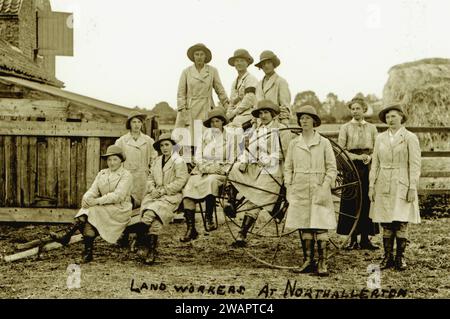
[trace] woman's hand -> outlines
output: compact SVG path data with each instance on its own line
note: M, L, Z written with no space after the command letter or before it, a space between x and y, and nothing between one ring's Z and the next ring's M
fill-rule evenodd
M408 189L407 196L407 202L413 202L416 198L416 190L414 189Z
M374 202L375 198L375 192L374 187L369 187L368 196L370 201L373 202Z
M368 165L370 163L371 159L371 157L370 156L366 154L362 154L361 157L362 162L363 160L363 164Z
M89 197L87 198L83 198L82 201L82 208L87 208L92 207L98 205L98 199L96 198Z

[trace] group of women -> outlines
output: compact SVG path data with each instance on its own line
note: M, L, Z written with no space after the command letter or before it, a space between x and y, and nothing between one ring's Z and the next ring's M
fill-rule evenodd
M220 187L224 182L227 173L236 196L245 199L241 208L245 212L240 232L232 246L239 247L246 246L246 237L262 210L271 213L281 189L285 187L289 205L286 218L286 228L298 229L304 257L297 271L304 273L316 272L321 276L327 276L328 231L335 230L340 234L349 234L353 224L343 215L336 219L331 190L334 186L337 174L336 160L330 141L319 134L316 129L322 122L314 107L307 105L290 107L290 92L286 81L274 72L280 61L272 51L263 51L256 66L264 71L265 77L259 82L246 70L254 61L246 49L237 49L227 62L236 68L238 75L233 83L230 100L226 95L217 70L208 64L212 58L211 52L204 44L196 44L188 49L187 56L194 64L183 71L179 84L177 127L192 129L194 120L202 120L204 128L201 145L191 150L195 153L194 166L190 174L186 162L177 152L177 141L169 134L162 134L156 142L142 132L144 114L132 113L125 124L130 132L116 141L102 156L107 159L108 168L100 171L92 185L83 198L82 207L76 216L74 225L63 236L54 235L56 240L66 244L78 228L84 236L83 262L92 261L93 240L98 234L108 242L127 245L129 232L137 232L138 254L146 264L153 264L157 257L157 242L162 230L172 219L176 210L183 209L187 226L186 234L179 240L186 243L199 237L195 225L195 210L197 201L206 201L206 230L211 231L217 227L213 218L213 213ZM420 171L420 147L417 137L403 126L407 117L400 104L387 105L379 114L380 120L388 125L388 130L378 135L376 127L363 119L368 107L362 98L354 98L348 105L353 119L341 127L338 141L355 165L362 183L362 207L357 226L353 232L349 249L379 249L368 239L379 232L378 223L382 225L384 250L383 269L394 267L400 270L406 269L404 254L407 242L407 223L420 223L417 188ZM238 141L242 151L233 165L228 155L234 154L236 143L229 143L230 136L225 128L240 127L253 126L243 140ZM343 199L340 204L342 212L354 213L356 202ZM140 221L133 225L129 225L132 207L140 207ZM285 129L293 118L302 129L298 136ZM212 94L214 88L221 102L221 107L214 107ZM317 243L318 263L313 259ZM394 258L394 244L396 240L396 253ZM235 207L224 207L231 210Z

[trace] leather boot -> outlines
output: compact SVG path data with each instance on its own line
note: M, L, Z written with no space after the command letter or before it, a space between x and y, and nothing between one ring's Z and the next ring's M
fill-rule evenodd
M213 220L213 216L215 204L215 197L213 196L208 196L206 199L206 210L205 214L206 222L206 229L209 233L209 231L213 231L217 229L217 227L214 222Z
M83 263L87 263L92 261L93 259L93 245L95 238L96 237L88 237L86 236L82 239L84 239L84 249L81 262Z
M198 237L198 233L195 227L195 210L189 210L185 209L184 215L186 220L187 229L185 234L183 238L180 239L181 242L188 242L197 238Z
M407 239L405 238L398 238L397 236L396 241L397 246L396 248L395 267L397 270L402 271L407 269L407 266L404 254L407 244Z
M157 250L158 236L153 234L148 234L146 238L148 248L148 252L145 258L144 264L151 265L155 263L157 258L158 253Z
M322 240L318 240L317 242L319 259L318 264L318 275L321 276L329 276L328 268L327 268L328 248L328 240L326 241Z
M377 250L380 248L377 246L372 244L367 234L361 234L360 248L364 250Z
M314 251L315 241L311 239L305 239L302 244L303 244L304 257L304 261L302 265L297 269L294 270L294 272L299 273L311 273L313 272L315 267L314 258Z
M75 233L78 229L82 234L83 230L83 225L85 224L81 221L77 220L72 225L67 228L65 232L61 234L52 232L50 233L50 237L55 241L65 246L69 243L71 238Z
M246 245L246 241L247 234L252 226L253 226L256 220L252 217L245 214L241 228L235 241L232 245L234 247L245 247Z
M130 244L130 249L133 248L132 252L136 251L138 256L142 257L140 258L145 258L145 257L148 253L148 246L146 243L146 236L148 232L150 226L146 224L141 222L141 223L136 224L135 228L136 232L136 242L131 245Z
M381 269L385 269L392 268L394 265L393 249L394 241L394 237L392 236L388 238L383 237L384 255L384 257L381 263Z
M352 234L350 243L349 244L345 249L346 250L354 250L359 249L359 245L357 241L357 235L354 235Z

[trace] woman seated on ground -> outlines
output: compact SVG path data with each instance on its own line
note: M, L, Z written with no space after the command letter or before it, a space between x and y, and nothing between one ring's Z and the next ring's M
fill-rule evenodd
M283 181L282 168L284 149L289 144L290 131L278 131L286 126L278 121L277 117L280 113L279 107L269 100L263 100L258 103L256 109L252 110L252 115L260 120L250 139L248 148L240 157L238 162L234 165L229 174L229 179L232 184L241 195L245 197L245 201L241 208L245 213L241 228L236 240L233 244L234 247L242 247L246 245L246 240L247 234L255 222L261 210L271 212L277 200ZM230 210L225 206L225 212ZM281 148L279 141L281 139Z
M337 168L335 156L330 141L319 134L314 128L320 126L321 120L313 106L306 105L295 109L299 125L302 129L302 133L290 142L285 163L284 174L287 192L287 199L289 203L285 227L289 229L298 229L305 260L298 271L306 273L313 272L315 267L314 258L314 247L317 240L319 257L318 276L328 276L327 262L328 230L336 229L336 221L331 189L335 182L337 174Z
M171 133L167 133L161 135L158 141L153 146L156 151L163 153L153 162L148 179L146 194L142 201L140 222L136 226L138 245L142 247L138 250L138 255L143 258L144 264L152 264L156 261L158 236L161 234L163 227L172 221L175 212L182 200L182 190L186 183L189 177L186 163L178 153L173 151L176 143L171 137Z
M211 231L217 228L213 220L213 214L216 198L219 194L219 186L223 184L225 180L225 175L230 166L226 161L229 152L227 152L228 140L224 128L228 121L223 108L218 107L209 112L207 118L203 123L207 129L203 133L200 147L197 148L195 159L196 166L193 170L186 186L183 191L183 201L184 211L187 227L187 231L183 238L180 239L181 242L188 242L197 238L198 233L195 227L195 201L204 200L206 204L206 210L205 214L207 231Z
M81 262L86 263L92 261L93 257L93 243L96 236L99 235L106 241L110 243L116 243L125 228L130 221L132 209L131 197L132 181L133 179L131 173L124 169L122 164L126 158L122 150L119 146L112 145L108 147L107 152L101 156L106 157L108 168L100 171L96 177L92 185L82 198L82 207L75 217L75 222L65 235L60 236L53 234L54 239L64 245L68 244L72 235L78 230L83 234L84 244L85 246Z

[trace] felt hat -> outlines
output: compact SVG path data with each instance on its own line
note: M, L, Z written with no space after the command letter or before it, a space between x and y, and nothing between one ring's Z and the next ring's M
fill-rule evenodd
M234 66L234 63L235 59L240 58L246 59L249 65L253 64L254 60L247 50L243 49L237 49L234 53L234 55L228 59L228 63L230 66Z
M205 64L210 62L212 58L212 54L210 50L203 44L201 43L197 43L190 47L187 51L187 55L189 59L193 62L195 62L194 57L194 53L201 50L201 51L205 52L206 57L205 60Z
M106 153L102 154L101 157L107 158L108 156L115 155L121 158L122 162L126 160L126 157L124 153L123 152L122 148L116 145L110 145L107 149Z
M314 119L314 127L317 127L321 125L321 120L318 114L316 109L313 106L309 105L305 105L301 106L294 106L294 110L293 108L294 113L296 113L298 121L301 116L301 115L306 114L310 116Z
M260 54L260 61L256 64L254 65L259 68L263 67L262 66L262 63L267 60L272 60L274 67L275 68L279 66L280 64L280 60L272 51L268 50L264 51Z

